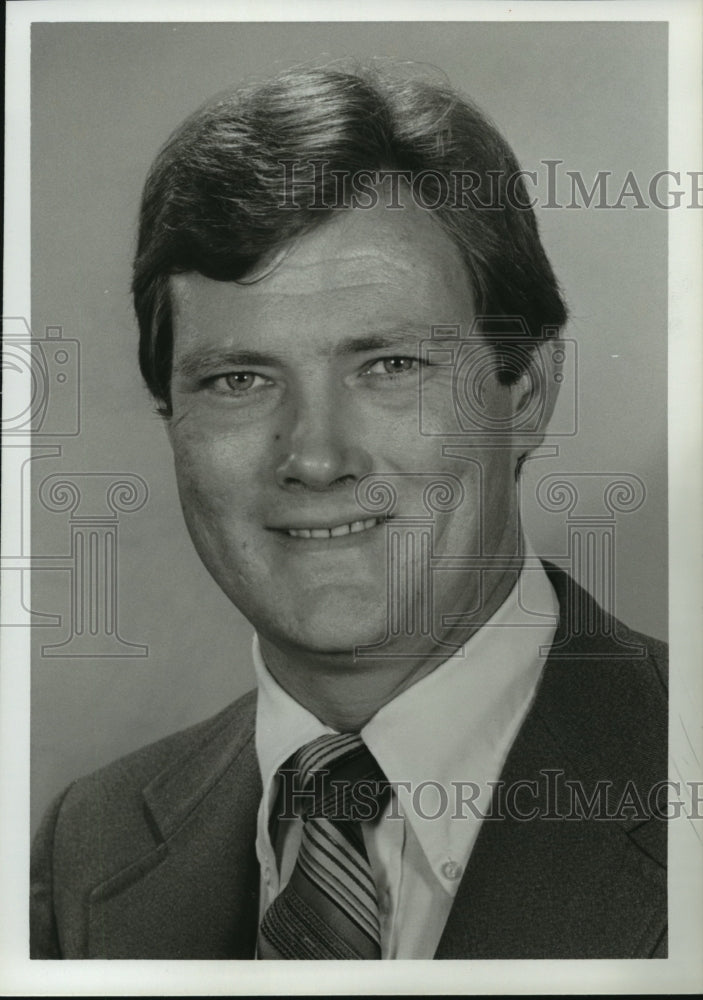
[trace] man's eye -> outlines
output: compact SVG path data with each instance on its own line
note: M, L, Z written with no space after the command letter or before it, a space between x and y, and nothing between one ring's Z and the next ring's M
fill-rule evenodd
M368 366L365 370L366 374L381 375L400 375L415 370L419 365L418 359L412 357L402 356L393 356L379 359Z
M245 371L241 372L234 372L213 378L210 383L212 388L219 392L240 395L244 394L255 388L259 388L267 384L269 380L260 375L250 372Z

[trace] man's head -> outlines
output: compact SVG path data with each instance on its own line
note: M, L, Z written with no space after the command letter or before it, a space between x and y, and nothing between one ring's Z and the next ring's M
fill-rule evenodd
M305 69L286 72L266 83L218 98L195 113L174 132L154 163L144 190L133 286L140 331L140 365L147 384L162 407L168 410L173 335L168 277L193 271L218 281L242 281L284 243L324 223L351 191L340 182L368 171L402 172L422 181L415 191L420 205L438 205L428 212L453 240L465 264L478 315L523 317L532 338L538 338L544 325L559 329L566 322L566 310L544 250L514 154L497 130L475 106L447 87L378 70L353 73L332 69ZM396 181L390 176L385 180L381 202L392 203ZM516 366L506 359L505 381L517 376Z
M505 430L542 383L527 376L524 350L511 355L494 336L488 351L497 363L478 385L477 404L501 432L445 449L457 417L453 368L429 360L424 349L435 326L459 327L463 336L487 313L494 331L522 316L528 341L539 351L541 326L561 327L566 313L519 183L507 198L505 184L519 169L506 143L478 111L451 92L419 82L315 70L287 74L260 88L215 102L183 124L157 159L145 191L134 283L144 375L166 418L184 513L197 550L216 581L270 644L283 649L338 655L382 640L392 630L387 594L391 578L402 580L403 600L417 604L415 649L429 653L448 615L483 614L517 545L516 465L533 442ZM423 208L413 196L413 179L425 170L424 201L454 171L485 178L492 169L492 204ZM378 197L371 207L339 207L339 182L364 170L408 171L397 191L402 209ZM376 518L360 502L359 488L368 476L385 478L396 492L393 521L400 548L392 550L385 516ZM462 501L434 518L430 553L417 533L429 482L443 479L454 483ZM469 560L428 580L430 562L447 556ZM472 569L470 559L496 560L496 572Z

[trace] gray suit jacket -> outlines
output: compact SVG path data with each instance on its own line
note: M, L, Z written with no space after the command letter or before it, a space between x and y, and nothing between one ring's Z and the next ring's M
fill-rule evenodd
M666 646L611 619L562 571L546 566L560 603L560 625L531 709L510 752L502 774L503 806L496 796L495 817L483 823L435 956L439 958L631 958L666 957L666 822L653 813L652 787L667 778ZM214 717L134 753L69 786L49 810L33 844L31 946L35 958L96 958L251 959L254 954L258 916L259 868L254 849L261 785L254 745L255 692L251 692Z

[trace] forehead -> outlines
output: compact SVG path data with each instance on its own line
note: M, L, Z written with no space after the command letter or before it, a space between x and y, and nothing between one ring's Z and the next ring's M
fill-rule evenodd
M371 210L355 209L336 213L310 232L292 241L242 283L213 281L192 273L171 278L176 328L192 331L206 315L211 330L222 322L235 329L253 321L295 320L296 325L328 316L335 319L336 328L362 323L366 329L374 324L412 321L414 325L461 322L473 308L472 292L466 268L455 244L428 212L411 205L397 211L378 206Z

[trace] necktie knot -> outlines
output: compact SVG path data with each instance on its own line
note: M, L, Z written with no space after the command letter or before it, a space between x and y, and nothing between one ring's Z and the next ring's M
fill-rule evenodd
M280 770L284 816L299 815L305 820L312 818L325 818L335 822L346 821L356 822L373 820L378 816L386 797L388 785L382 770L359 734L331 734L322 736L305 745L292 755Z

